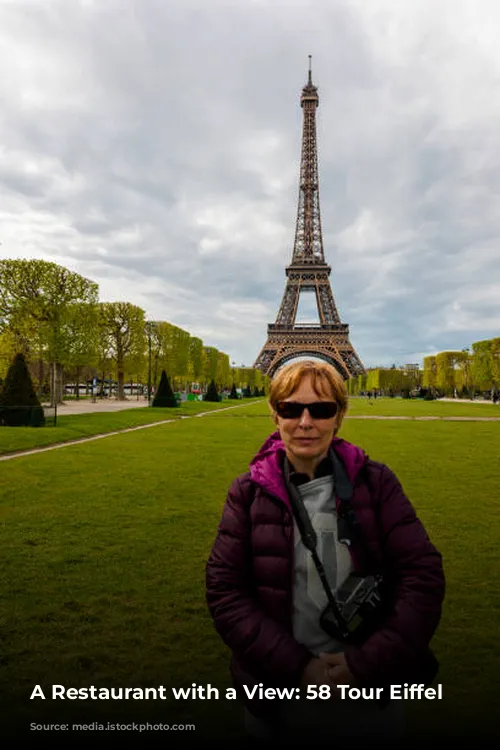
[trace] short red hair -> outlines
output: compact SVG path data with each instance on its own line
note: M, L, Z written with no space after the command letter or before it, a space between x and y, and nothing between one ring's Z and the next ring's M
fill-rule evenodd
M279 370L271 381L269 395L269 405L272 411L274 420L276 423L276 404L280 401L287 399L299 388L300 384L305 378L310 377L312 382L312 386L316 393L320 396L327 392L338 405L336 433L339 430L348 407L348 393L344 379L333 366L325 362L310 360L292 362Z

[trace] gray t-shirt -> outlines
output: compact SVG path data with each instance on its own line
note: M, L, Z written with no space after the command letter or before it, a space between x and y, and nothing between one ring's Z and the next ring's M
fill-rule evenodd
M343 650L340 644L329 636L322 628L319 622L319 618L328 601L311 554L304 545L296 523L294 523L294 589L293 630L295 639L306 646L315 654ZM335 498L333 494L334 481L331 475L318 478L298 486L299 491L317 536L317 551L325 569L326 576L332 591L336 590L354 569L348 547L337 539L337 516Z

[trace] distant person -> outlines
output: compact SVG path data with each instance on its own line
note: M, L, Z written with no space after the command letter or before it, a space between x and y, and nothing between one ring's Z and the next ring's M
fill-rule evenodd
M400 741L404 731L403 701L388 699L388 684L429 683L437 672L437 663L428 646L440 620L445 585L440 554L433 545L394 473L385 465L371 460L361 449L337 436L347 409L346 384L333 367L324 363L301 361L283 367L271 381L269 402L277 428L250 462L250 470L235 479L231 485L206 570L207 603L218 632L232 652L231 671L235 687L245 706L245 723L251 743L286 738L319 747L334 747L338 739L362 739L372 749L380 739L384 748ZM259 686L299 689L300 700L250 699L245 692ZM339 686L383 688L377 700L342 699ZM341 600L344 595L356 611L358 607L349 597L354 588L371 593L353 621ZM308 700L307 692L331 697ZM323 584L316 563L323 572Z

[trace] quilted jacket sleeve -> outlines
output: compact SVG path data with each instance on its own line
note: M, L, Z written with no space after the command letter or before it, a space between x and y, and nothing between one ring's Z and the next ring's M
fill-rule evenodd
M306 647L298 643L285 628L266 614L259 605L252 579L251 545L249 511L253 490L249 479L244 476L235 480L230 488L216 538L206 568L206 587L207 603L217 631L236 657L252 667L252 671L275 685L298 685L304 667L313 656Z
M404 682L422 682L422 668L429 655L428 645L440 621L445 584L441 555L433 545L396 477L386 466L382 466L378 482L379 492L376 499L379 531L381 538L384 566L393 582L394 599L389 612L382 626L369 637L360 647L346 646L345 657L351 671L361 684L385 685Z

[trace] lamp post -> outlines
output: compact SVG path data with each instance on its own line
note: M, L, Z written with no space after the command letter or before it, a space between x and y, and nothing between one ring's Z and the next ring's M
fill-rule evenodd
M148 340L148 384L147 388L148 398L148 406L152 405L151 404L151 381L152 359L151 328L152 324L149 320L146 324L146 329Z

